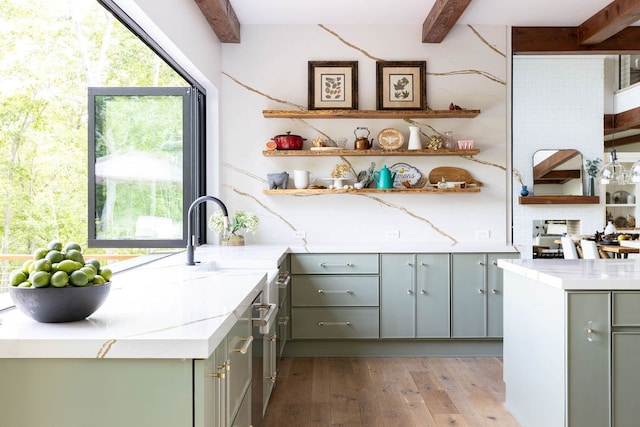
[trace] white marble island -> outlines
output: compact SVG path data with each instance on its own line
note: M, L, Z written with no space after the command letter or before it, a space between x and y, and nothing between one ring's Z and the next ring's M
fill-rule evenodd
M35 425L58 426L139 426L143 425L205 427L218 425L219 414L215 409L218 400L212 372L216 372L216 356L225 363L228 356L227 339L241 323L251 336L251 322L246 310L264 288L267 278L287 253L287 246L258 246L224 251L218 247L201 247L196 250L197 266L185 266L186 254L180 253L113 275L111 292L106 303L84 321L59 324L37 323L15 309L0 310L0 419L3 425L31 427ZM230 390L251 373L250 365L229 372L225 375ZM246 389L245 385L237 401L229 401L222 416L236 413Z
M621 427L636 426L640 415L636 397L640 394L640 260L500 260L497 265L504 269L504 335L503 350L506 391L505 405L523 426Z

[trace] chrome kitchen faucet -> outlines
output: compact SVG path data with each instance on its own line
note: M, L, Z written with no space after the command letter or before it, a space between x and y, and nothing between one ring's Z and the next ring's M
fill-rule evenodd
M210 196L201 196L194 201L190 206L188 210L187 221L187 234L188 238L187 245L187 265L195 265L194 257L195 243L195 234L192 234L193 225L192 222L193 212L197 206L207 201L212 201L218 204L223 213L223 222L225 230L229 226L228 212L224 203L216 197Z

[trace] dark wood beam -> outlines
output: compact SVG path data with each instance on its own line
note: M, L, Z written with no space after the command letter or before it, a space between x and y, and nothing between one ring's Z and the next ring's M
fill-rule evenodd
M578 27L512 27L512 51L513 55L522 54L620 54L640 54L640 27L634 26L625 29L601 43L581 46Z
M534 184L563 184L572 180L581 178L581 170L577 170L558 170L550 171L543 176L534 178Z
M581 45L592 45L600 43L608 39L639 20L640 20L640 0L615 0L588 19L578 27L579 41Z
M198 6L211 27L214 31L222 43L240 43L240 24L234 10L231 5L229 0L195 0Z
M615 114L615 118L614 122L615 126L615 129L620 131L632 129L640 125L640 107L637 107Z
M620 147L626 145L634 144L636 143L640 143L640 133L638 134L624 137L616 138L612 140L608 140L604 142L604 147L607 148Z
M557 167L563 164L569 160L577 156L580 153L576 150L559 150L535 165L533 169L533 173L534 179L539 179L545 176Z
M436 0L436 1L425 20L423 24L422 33L422 39L423 43L441 43L446 36L469 5L472 0Z

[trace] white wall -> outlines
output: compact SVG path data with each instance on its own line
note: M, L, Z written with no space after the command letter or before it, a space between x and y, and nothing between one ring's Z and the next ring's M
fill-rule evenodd
M256 236L248 236L249 242L287 242L292 244L319 245L379 244L436 245L445 250L463 244L478 245L479 250L509 241L506 192L507 174L506 27L483 26L475 28L492 46L486 45L468 26L456 26L442 44L423 44L420 26L338 26L330 28L330 32L316 25L280 26L242 26L242 44L222 45L221 123L221 197L232 208L254 211L260 216L261 224ZM356 126L368 126L374 139L382 128L393 127L402 131L408 140L408 123L401 120L340 119L318 120L265 119L261 112L266 109L297 109L293 104L306 108L308 84L307 68L309 60L356 60L359 68L359 109L376 109L376 62L376 58L391 60L427 60L427 102L432 109L447 109L451 102L466 108L483 110L476 119L417 119L419 127L428 134L452 130L458 139L474 139L481 153L471 160L458 157L347 157L357 171L365 170L374 161L377 169L399 162L406 162L418 168L425 176L436 166L454 166L464 168L485 184L480 193L436 195L386 194L290 196L286 195L265 195L266 173L307 169L319 177L328 177L340 158L324 157L265 158L261 153L270 137L289 131L307 138L305 149L321 132L334 138L347 137L352 147ZM388 240L385 233L391 230L400 230L400 239ZM305 231L306 240L293 239L293 230ZM489 231L489 239L476 239L476 231Z
M513 60L513 168L521 174L523 183L533 189L532 164L533 155L538 149L566 148L578 149L585 159L603 158L603 118L605 101L604 84L605 58L598 56L579 57L545 56L516 56ZM514 184L514 242L526 259L532 257L531 238L534 220L580 220L580 234L588 234L603 229L603 209L601 205L520 205L516 202L520 187Z

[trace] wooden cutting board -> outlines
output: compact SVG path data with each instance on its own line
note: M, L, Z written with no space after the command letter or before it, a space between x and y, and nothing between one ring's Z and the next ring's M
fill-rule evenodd
M467 170L461 168L453 167L448 167L438 167L433 169L429 174L429 182L432 184L437 184L444 177L445 181L450 182L465 182L467 185L482 186L482 182L475 180Z

